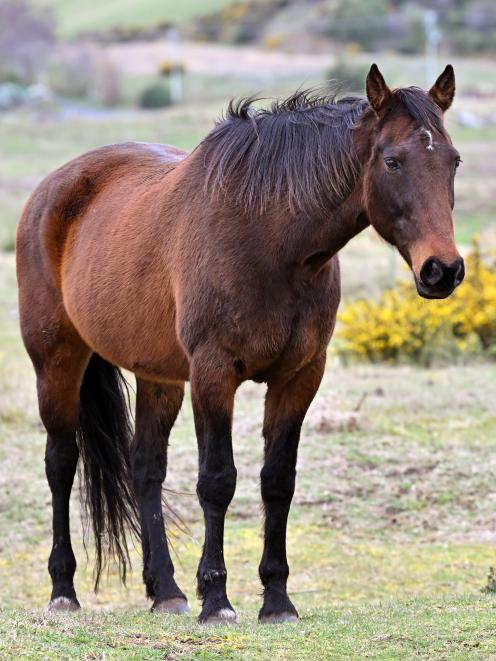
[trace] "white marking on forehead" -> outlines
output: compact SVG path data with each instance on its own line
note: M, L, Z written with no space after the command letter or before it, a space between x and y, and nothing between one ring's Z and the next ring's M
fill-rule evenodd
M426 147L427 150L432 151L434 150L432 132L426 128L424 126L420 131L426 135L427 135L429 141Z

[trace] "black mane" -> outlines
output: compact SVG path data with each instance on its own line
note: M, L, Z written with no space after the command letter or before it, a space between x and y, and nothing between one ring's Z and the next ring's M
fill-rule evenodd
M260 214L272 203L285 204L290 212L307 214L337 207L352 191L357 179L360 167L353 143L353 132L370 103L362 97L347 97L340 99L313 91L298 91L286 99L274 101L269 108L254 108L253 104L259 98L251 97L230 102L226 114L199 146L203 149L206 172L205 188L212 195L223 193L248 210ZM395 89L392 95L416 123L438 133L444 133L440 111L427 94L418 87Z

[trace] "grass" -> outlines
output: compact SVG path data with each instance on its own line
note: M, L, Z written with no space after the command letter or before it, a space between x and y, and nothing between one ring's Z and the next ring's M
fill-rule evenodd
M134 610L123 611L117 621L114 613L87 613L56 618L7 610L0 624L3 643L0 643L0 653L25 656L26 648L19 640L29 643L29 658L102 659L199 659L203 660L226 659L246 660L287 659L294 661L313 659L436 659L492 658L496 653L496 644L493 634L494 602L486 597L463 597L448 601L441 599L415 599L385 602L367 608L359 607L329 609L325 615L310 614L300 623L282 627L259 627L253 619L233 628L201 629L190 621L173 618L166 620Z
M201 0L183 0L179 2L172 0L142 0L138 2L134 0L108 0L102 3L91 0L83 4L77 0L36 0L39 5L53 10L58 23L59 33L65 37L72 37L84 32L97 32L118 27L144 28L166 23L179 24L200 15L206 15L217 11L230 4L232 0L211 0L207 3Z
M114 566L97 596L92 591L92 555L87 562L82 547L76 488L72 499L72 530L79 566L75 582L84 611L75 615L51 616L44 611L50 591L46 563L50 547L50 498L43 467L44 436L37 417L33 374L18 336L13 256L0 256L0 630L0 658L99 659L431 659L492 658L496 653L493 631L495 597L481 592L495 558L494 434L496 430L496 366L484 364L430 370L366 366L346 369L330 363L322 387L305 423L296 493L289 527L290 591L302 617L298 624L271 628L255 624L260 601L257 568L262 548L258 479L262 450L260 438L264 387L245 383L237 398L234 430L238 485L226 527L226 557L229 573L229 592L241 622L233 628L203 628L194 622L200 607L194 596L194 576L201 550L201 513L195 497L196 454L191 407L187 398L171 440L168 487L179 494L167 498L188 524L190 534L175 537L176 575L192 606L193 615L183 619L149 614L139 575L139 553L133 550L134 570L126 590L118 585Z

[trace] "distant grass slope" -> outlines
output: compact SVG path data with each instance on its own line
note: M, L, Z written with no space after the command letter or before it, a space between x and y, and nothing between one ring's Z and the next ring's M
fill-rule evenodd
M83 3L78 0L35 0L40 6L51 7L54 11L58 21L59 33L65 37L70 37L82 32L91 31L98 31L116 27L145 27L152 26L158 22L170 21L177 24L197 16L211 14L232 3L232 0L179 0L139 0L107 0L103 2L92 0Z

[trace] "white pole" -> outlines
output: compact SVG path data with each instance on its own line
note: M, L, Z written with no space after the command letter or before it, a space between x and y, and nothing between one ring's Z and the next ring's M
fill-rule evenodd
M172 102L177 103L181 101L183 97L183 75L180 67L182 63L182 48L181 39L178 29L172 28L167 31L167 37L172 67L169 77L170 93Z
M425 48L425 67L426 85L428 89L436 80L438 73L438 49L441 38L441 33L438 27L438 13L434 10L430 9L424 11L424 19L425 39L426 43Z

